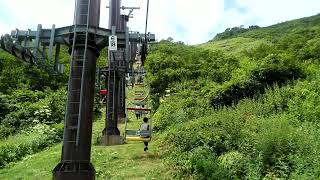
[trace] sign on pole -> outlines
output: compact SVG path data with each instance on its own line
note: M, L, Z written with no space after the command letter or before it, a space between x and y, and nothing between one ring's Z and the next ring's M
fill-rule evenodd
M109 50L112 51L117 51L117 36L113 35L112 35L110 36L109 37Z

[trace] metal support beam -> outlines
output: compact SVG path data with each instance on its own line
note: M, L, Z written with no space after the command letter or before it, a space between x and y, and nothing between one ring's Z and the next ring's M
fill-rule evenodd
M55 30L55 26L53 23L52 27L50 39L48 53L48 61L51 62L52 60L52 53L54 44Z
M120 77L119 88L119 94L118 99L119 97L118 103L119 101L118 108L118 122L120 122L121 123L125 121L126 115L126 106L125 91L126 83L125 74L127 71L128 64L128 60L129 36L129 32L127 26L127 22L129 21L129 17L125 15L121 15L120 17L119 28L120 31L124 31L125 33L126 41L125 46L120 50L123 51L123 52L119 63L125 67L121 67L123 68L125 72L122 72Z
M62 44L70 47L73 44L70 44L71 40L70 34L72 34L74 30L74 25L58 28L46 29L42 29L40 24L37 31L25 30L19 30L17 29L11 32L11 36L9 35L2 36L0 40L2 44L3 49L7 51L17 57L28 62L36 65L46 70L51 69L57 70L57 64L53 67L47 67L42 64L40 60L45 60L43 59L48 58L50 62L50 57L52 57L52 50L49 45ZM108 38L111 34L111 30L97 27L92 27L90 26L88 30L89 34L95 35L94 43L96 46L96 48L100 50L108 46L107 36ZM117 35L118 40L117 40L119 47L127 47L127 40L128 34L126 34L125 30L121 31L117 30L119 31L115 31L115 35ZM142 37L146 36L137 32L129 32L129 39L130 43L136 42L140 42ZM49 46L48 57L39 56L39 48L35 48L34 44L38 44L44 46ZM86 32L86 26L79 24L76 29L77 34ZM154 41L155 39L155 34L147 34L149 40ZM37 56L33 55L37 53Z
M60 48L60 44L59 43L57 44L56 45L55 59L54 66L54 71L59 72L59 62Z
M94 36L88 36L88 32L80 34L76 32L76 26L79 24L87 26L98 27L99 25L100 9L100 0L77 0L76 2L75 29L70 44L73 44L71 51L71 62L68 89L68 97L66 111L64 134L61 162L53 169L54 180L68 180L70 179L91 180L95 179L95 170L90 161L91 153L92 125L93 119L94 92L95 84L96 63L99 53L93 44L89 44L88 42L94 42Z
M116 27L118 31L118 27L117 27L120 20L120 7L121 1L119 0L110 0L109 3L109 29L113 28L112 27L112 26L116 26Z
M110 136L116 137L120 135L120 132L117 126L118 118L118 107L119 85L119 78L120 80L116 58L116 52L114 51L110 51L109 49L108 54L108 65L109 69L108 74L108 94L106 112L106 124L105 128L102 133L104 137L101 138L103 139L107 139L107 142L101 142L106 145L110 145L110 142L108 141ZM120 0L110 0L109 3L110 8L109 11L109 29L112 29L112 33L114 36L119 29L120 11Z
M106 123L106 127L103 133L106 136L119 136L120 134L120 132L117 126L118 112L117 114L118 102L118 96L119 88L118 90L119 84L119 76L117 72L114 70L115 66L113 65L111 65L108 74L108 93L107 104Z
M42 58L41 64L44 66L46 65L46 48L47 50L46 46L42 46L41 56Z
M126 41L125 56L125 60L128 64L130 61L130 49L129 34L129 28L127 27L125 27Z
M88 32L91 34L95 34L96 37L95 40L96 45L101 49L107 46L108 42L106 41L106 37L109 37L112 33L111 34L111 29L106 29L98 27L89 27ZM69 43L70 34L73 33L74 29L74 25L71 26L68 26L55 29L55 34L54 43L58 43L67 45L68 46L73 45ZM36 35L37 31L31 31L15 30L11 32L11 34L12 38L17 41L24 41L26 37L26 36L30 39L36 39ZM43 44L49 46L52 32L52 29L42 29L41 38L40 36L41 44ZM129 32L129 41L132 42L140 42L141 38L145 36L144 34L140 34L139 32ZM117 40L119 45L124 45L125 43L125 31L118 31L114 34L117 35L118 40ZM77 25L77 30L76 28L77 33L81 33L86 32L86 26L84 25ZM153 34L147 34L148 38L151 41L155 41L155 35Z
M26 35L25 36L24 43L24 47L27 47L28 46L28 42L31 40L29 38L31 30L29 28L28 31Z
M40 24L38 24L37 29L35 41L34 46L33 53L36 58L40 57L39 56L40 39L42 29L42 25ZM17 32L19 32L18 30Z

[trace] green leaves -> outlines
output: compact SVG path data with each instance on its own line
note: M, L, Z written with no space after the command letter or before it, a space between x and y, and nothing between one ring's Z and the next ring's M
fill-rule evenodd
M8 109L3 115L3 119L1 119L0 124L0 136L3 138L9 135L20 131L31 126L41 123L49 124L60 123L64 118L64 112L66 100L66 92L63 88L55 92L47 90L48 95L43 92L39 91L21 90L13 91L12 95L2 96L3 100L4 108Z
M154 101L161 99L158 109L154 116L155 124L155 130L159 132L165 157L179 170L181 178L208 179L276 179L280 178L291 179L318 179L320 172L320 144L318 139L320 135L319 126L320 111L319 84L319 60L320 15L280 24L265 28L254 28L250 30L238 28L228 29L223 33L218 35L215 40L197 47L193 47L167 42L163 42L156 46L147 63L148 77L147 81L151 88L150 92ZM165 96L166 89L170 89L170 97Z
M38 152L53 144L61 141L62 137L63 127L58 128L54 128L47 125L39 124L26 131L21 133L14 136L11 136L4 140L0 140L0 168L3 168L9 164L9 163L18 161L23 159L25 156L33 154Z

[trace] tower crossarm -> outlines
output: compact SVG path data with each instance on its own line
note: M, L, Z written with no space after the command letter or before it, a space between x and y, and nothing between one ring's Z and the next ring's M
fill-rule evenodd
M37 34L40 34L40 37L41 44L49 46L50 42L51 36L53 29L43 29L42 28L41 33L37 33L37 31L14 30L11 33L11 37L16 40L19 41L23 41L27 38L28 39L35 39L37 38ZM111 30L102 28L90 27L89 26L88 32L95 35L95 39L97 46L102 48L106 47L109 43L105 40L112 34ZM74 31L74 26L68 26L64 27L58 28L55 29L54 42L57 43L61 44L70 45L70 36ZM146 36L137 32L130 32L129 35L129 41L132 42L139 42L141 37L142 37ZM122 31L117 31L116 33L119 45L125 45L125 31L121 32ZM84 25L77 25L76 32L77 33L82 33L86 32L86 26ZM155 35L153 34L148 34L147 37L148 37L150 41L155 41Z

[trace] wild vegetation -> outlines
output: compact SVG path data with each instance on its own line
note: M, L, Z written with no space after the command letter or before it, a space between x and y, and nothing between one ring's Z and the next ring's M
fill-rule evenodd
M63 126L61 124L64 116L64 112L66 96L66 92L64 86L68 77L64 75L54 75L29 64L25 63L2 51L0 53L0 168L5 167L8 163L18 161L29 155L36 153L53 144L61 141Z
M178 169L177 177L191 177L197 179L272 179L276 178L295 179L316 179L320 176L319 131L319 112L320 104L318 86L319 88L320 15L293 21L264 28L255 28L229 33L233 29L228 29L208 43L195 47L163 41L157 45L147 61L148 81L157 112L154 116L155 122L155 128L159 133L164 155L170 163Z
M40 151L62 140L63 124L65 111L66 97L66 93L68 78L70 58L66 47L63 47L60 55L61 61L64 65L66 70L63 74L56 74L51 71L43 70L33 65L28 64L3 51L0 51L0 168L5 167L8 163L22 160L26 155L30 155ZM98 62L98 66L102 66L105 61L105 51L103 51L101 57Z

